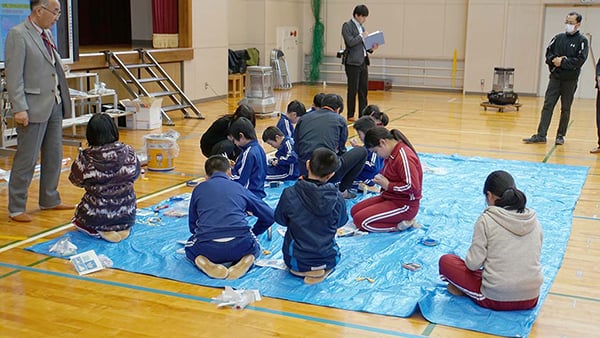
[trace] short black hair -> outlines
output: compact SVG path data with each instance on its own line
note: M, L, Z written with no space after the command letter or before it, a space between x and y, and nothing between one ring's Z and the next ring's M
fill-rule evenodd
M573 11L569 13L568 16L576 16L576 19L577 23L581 23L582 19L582 15L580 13Z
M230 163L228 159L222 155L212 155L206 161L204 166L205 170L205 174L208 176L212 176L213 173L218 172L222 172L226 173L230 167Z
M326 94L322 102L322 107L328 107L336 111L340 109L339 113L342 113L344 104L343 99L340 95L336 94Z
M366 132L370 129L374 128L377 126L376 121L370 116L368 115L360 117L355 123L354 121L353 127L356 131L360 131L366 134Z
M329 175L339 169L341 163L337 155L331 150L327 148L321 147L314 150L311 156L309 166L310 172L314 175L318 177L325 177Z
M325 93L322 93L322 92L315 95L314 94L313 101L313 105L314 107L321 108L322 106L323 98L325 97Z
M243 134L245 138L250 139L257 140L256 132L253 125L250 120L244 117L241 117L233 121L229 129L229 133L235 140L239 140L239 133Z
M358 5L354 8L353 12L353 16L359 16L368 17L369 13L369 11L366 5Z
M272 140L270 141L275 141L275 137L278 135L283 137L284 135L282 131L279 128L275 126L270 126L265 129L265 130L262 135L262 140L265 142Z
M305 105L301 102L297 100L293 100L288 104L287 109L287 113L291 113L291 112L295 113L299 117L303 116L306 112L306 110Z
M86 137L87 141L90 146L100 146L118 141L119 139L119 132L117 127L112 117L107 114L103 113L94 114L88 122L86 130Z

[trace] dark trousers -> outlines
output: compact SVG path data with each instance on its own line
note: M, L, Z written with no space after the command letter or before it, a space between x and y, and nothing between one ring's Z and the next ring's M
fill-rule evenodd
M365 147L356 147L346 152L340 157L341 165L329 182L334 183L339 183L339 190L342 192L352 187L354 179L359 175L362 170L368 155L367 151Z
M334 176L327 182L332 183L339 183L339 190L342 192L350 188L351 188L353 182L362 170L368 155L367 149L364 147L356 147L346 152L339 157L341 164L340 168L336 171ZM300 175L307 177L308 173L306 167L306 161L299 161L299 167Z
M598 141L598 145L600 148L600 89L597 90L596 103L596 121L597 131Z
M367 99L368 89L368 67L366 61L362 65L358 66L345 64L345 70L347 77L347 117L350 118L355 116L356 104L356 97L358 92L359 108L359 115L368 103Z
M545 138L552 118L554 108L559 98L561 99L561 113L557 136L566 136L566 134L570 118L571 107L573 100L574 94L577 88L577 79L571 80L564 80L556 79L551 77L549 81L541 114L541 118L538 126L537 135Z

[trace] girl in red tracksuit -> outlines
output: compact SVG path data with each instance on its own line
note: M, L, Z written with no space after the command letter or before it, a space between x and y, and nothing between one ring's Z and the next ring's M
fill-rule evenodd
M372 180L381 186L382 190L380 195L359 202L350 210L354 223L359 230L374 232L387 232L404 230L411 227L414 223L414 219L418 211L421 197L421 185L423 176L421 164L414 148L406 137L399 131L395 129L390 131L383 127L377 127L366 131L364 142L366 147L384 159L384 169Z

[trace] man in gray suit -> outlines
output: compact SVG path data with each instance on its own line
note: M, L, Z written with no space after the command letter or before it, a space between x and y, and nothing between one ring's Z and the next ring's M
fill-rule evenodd
M373 49L366 50L364 44L363 38L368 35L363 26L369 14L368 8L364 5L359 5L354 8L352 19L344 23L342 27L342 35L346 48L346 55L343 60L347 77L347 117L348 121L355 121L356 97L358 92L359 108L359 115L368 104L367 98L368 88L368 70L369 60L368 53L373 53L373 50L378 49L378 44L374 45Z
M57 190L62 164L62 117L71 115L69 91L60 56L57 52L49 29L57 22L61 12L59 0L35 0L30 2L31 12L27 19L10 30L6 39L5 58L7 89L17 133L17 147L13 162L9 183L9 216L13 221L29 222L33 219L26 212L28 189L31 182L38 157L41 153L41 168L39 192L39 205L41 209L66 210L75 206L63 204Z

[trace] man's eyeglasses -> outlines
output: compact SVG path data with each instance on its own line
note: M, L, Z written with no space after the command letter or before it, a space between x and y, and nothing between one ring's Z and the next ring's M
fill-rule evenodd
M50 13L56 17L60 17L61 16L61 12L60 10L56 12L51 10L44 6L42 6L40 7Z

